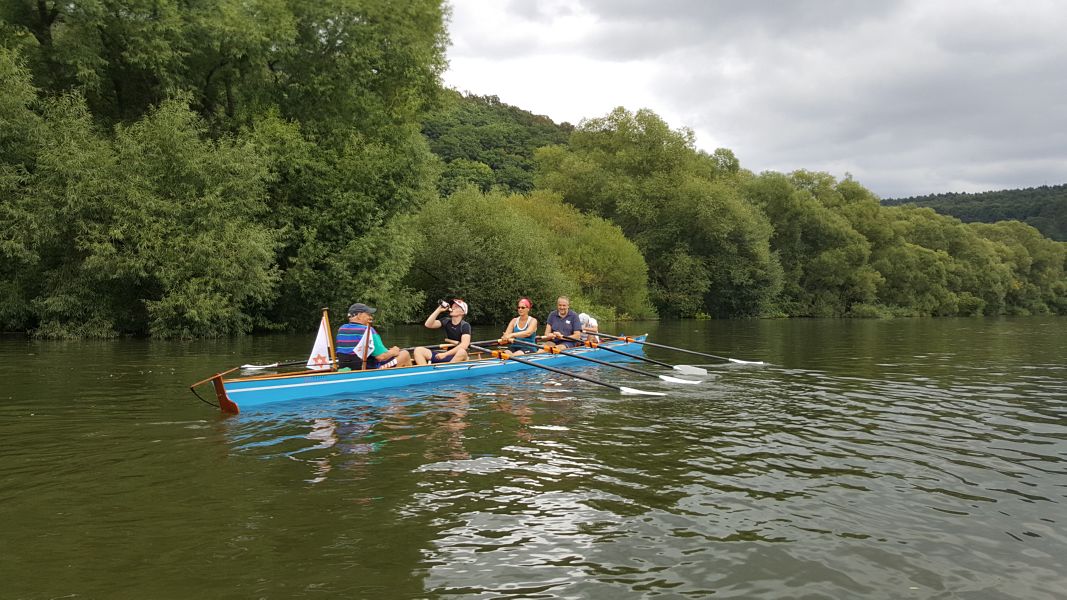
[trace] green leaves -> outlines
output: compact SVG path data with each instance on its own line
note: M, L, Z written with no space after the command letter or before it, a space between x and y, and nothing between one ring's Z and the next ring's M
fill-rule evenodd
M427 295L463 295L472 302L472 319L502 321L512 316L515 298L528 294L543 311L562 293L602 316L704 316L1067 313L1064 247L1022 224L967 225L924 209L881 207L876 197L852 179L805 171L752 175L730 150L697 151L691 130L673 130L653 112L618 109L572 128L502 103L495 97L462 96L439 89L446 41L444 4L436 0L328 0L319 3L290 0L90 0L70 4L13 0L0 7L0 326L56 336L143 334L184 337L241 333L257 328L312 328L322 305L341 310L356 299L379 305L383 321L419 318ZM1040 212L1041 226L1055 226L1055 213Z
M560 193L567 202L616 223L635 242L650 267L653 299L660 314L687 317L703 312L724 316L761 314L768 309L781 284L780 268L767 247L772 230L764 215L745 201L740 192L730 153L723 151L714 158L694 150L691 130L673 131L651 111L628 112L620 107L604 118L584 121L572 135L568 147L545 148L537 153L538 185Z
M397 218L416 211L433 196L439 168L419 132L417 117L436 103L444 60L443 5L437 1L331 0L322 4L273 0L201 2L105 0L60 4L17 1L3 7L3 44L29 52L26 69L9 49L0 51L0 187L3 191L0 284L7 294L0 304L4 327L34 328L51 335L105 335L146 332L156 336L196 336L238 333L279 324L306 327L323 304L348 305L354 297L397 297L392 314L401 318L413 311L418 295L400 285L411 261L410 234L397 229ZM29 33L37 43L17 43L19 33ZM39 100L30 78L50 100Z
M180 102L168 102L136 125L119 129L112 140L96 129L81 98L69 95L44 104L42 124L29 170L6 208L15 216L4 238L17 243L29 272L9 275L9 285L30 308L29 313L7 310L8 324L23 327L38 323L42 334L69 336L150 332L159 337L216 335L249 331L253 306L268 299L278 277L273 266L274 232L256 222L265 211L266 162L239 140L206 141L201 121Z
M486 191L495 186L509 192L530 192L533 188L533 156L536 149L543 146L565 143L570 128L567 124L557 125L549 119L503 103L495 96L460 95L456 92L446 91L440 108L427 116L423 124L423 131L430 144L431 149L446 165L439 189L442 196L446 196L468 183Z
M557 295L578 292L577 283L565 273L555 249L557 239L541 227L536 220L516 209L498 192L484 195L473 188L465 188L449 198L429 203L412 222L417 236L414 263L407 282L416 289L426 290L428 297L462 297L470 302L470 320L503 324L514 315L514 305L519 296L529 296L537 307L553 306Z

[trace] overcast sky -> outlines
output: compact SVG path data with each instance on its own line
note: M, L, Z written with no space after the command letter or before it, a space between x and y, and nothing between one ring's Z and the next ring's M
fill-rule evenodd
M617 106L652 109L674 128L693 128L699 149L733 149L744 167L754 171L820 170L841 177L848 173L883 198L953 191L971 192L1067 183L1067 2L1059 0L994 1L978 0L780 0L448 0L452 7L446 86L481 95L498 95L502 101L561 122L604 116Z

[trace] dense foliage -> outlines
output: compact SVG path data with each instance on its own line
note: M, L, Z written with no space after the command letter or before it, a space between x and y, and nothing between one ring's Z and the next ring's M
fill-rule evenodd
M690 316L702 311L719 316L758 315L768 311L781 285L781 266L769 250L770 224L755 206L743 200L737 164L732 154L722 149L712 156L694 150L691 131L674 132L651 111L628 112L619 108L605 118L585 121L572 135L567 146L546 147L537 152L539 186L561 193L567 202L619 224L624 234L635 242L649 264L652 297L660 314Z
M439 185L442 195L447 195L465 185L472 184L487 192L493 185L512 192L527 192L533 190L533 156L536 149L544 146L564 143L573 127L566 123L558 125L546 117L534 114L502 102L495 96L464 95L449 91L441 108L428 116L423 123L423 131L429 142L432 151L445 162L444 172Z
M1067 241L1067 184L1042 186L1032 188L974 193L947 193L883 200L883 204L891 206L907 204L931 208L939 213L953 216L965 222L981 222L990 223L1007 220L1021 221L1034 227L1047 237L1060 241Z
M724 148L708 154L696 150L689 130L674 131L648 110L632 113L619 108L607 117L582 122L566 144L538 151L538 185L559 192L567 202L617 223L641 250L650 268L651 295L661 315L696 315L873 316L1067 313L1067 280L1064 273L1067 245L1044 238L1034 228L1014 221L992 225L965 224L927 209L881 206L875 196L852 179L838 181L826 173L754 174L741 169L734 155Z
M533 300L535 317L553 309L557 295L570 295L575 308L607 316L606 311L620 310L631 316L650 316L646 287L647 267L632 243L618 229L601 219L585 215L547 194L506 196L500 191L485 193L469 186L447 198L430 203L412 220L411 229L420 232L415 248L415 261L407 282L415 289L426 290L432 298L462 297L470 302L470 320L505 324L514 315L516 299L525 296Z
M673 130L653 112L618 110L571 128L486 97L466 96L439 88L446 38L441 0L195 1L94 0L76 3L12 0L0 6L0 328L53 337L135 335L191 337L314 327L320 306L339 312L357 299L380 306L382 320L421 320L437 296L461 296L471 301L471 318L495 332L513 315L516 298L530 295L540 316L548 312L559 294L571 295L573 306L601 317L986 315L1067 313L1067 244L1050 240L1023 222L968 223L913 205L887 207L857 182L805 171L753 174L729 150L697 151L690 130ZM1039 189L1045 209L1014 215L1055 233L1062 225L1062 187Z
M6 329L37 329L40 333L194 335L248 331L254 327L307 327L321 305L346 306L356 297L382 304L398 317L415 309L411 293L400 285L412 257L408 235L391 224L397 216L412 213L434 196L439 167L420 132L419 117L436 105L446 39L440 1L330 0L312 3L290 0L197 2L118 0L67 3L14 0L2 6L0 30L3 126L0 161L4 213L3 267L0 325Z

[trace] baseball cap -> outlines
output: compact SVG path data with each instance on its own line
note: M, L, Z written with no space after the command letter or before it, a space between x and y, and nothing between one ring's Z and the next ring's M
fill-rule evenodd
M376 312L376 308L373 308L365 304L361 303L355 303L350 306L348 310L348 316L354 316L360 313L367 313L372 314Z
M459 307L465 316L468 312L468 307L467 303L460 299L454 299L451 304L455 307Z

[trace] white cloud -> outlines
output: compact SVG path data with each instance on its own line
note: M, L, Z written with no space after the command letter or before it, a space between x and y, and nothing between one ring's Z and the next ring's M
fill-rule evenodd
M842 0L800 0L783 4L734 0L586 0L565 2L453 0L451 66L445 77L446 85L474 93L498 95L503 101L563 122L602 116L619 104L629 109L650 108L674 127L691 127L701 148L730 147L750 170L826 170L840 177L848 172L882 197L949 191L977 191L1067 182L1067 40L1060 30L1067 17L1067 4L1053 1L1018 3L913 0L871 3Z

